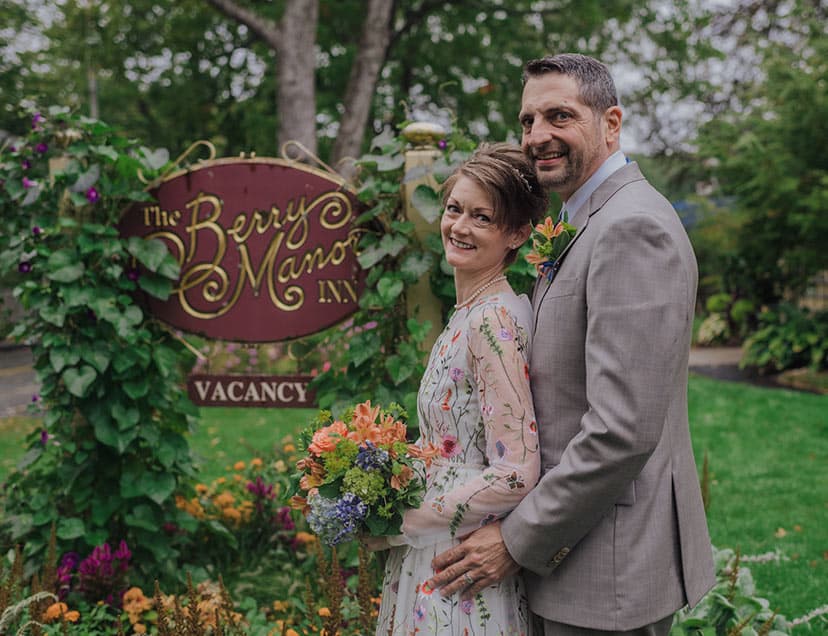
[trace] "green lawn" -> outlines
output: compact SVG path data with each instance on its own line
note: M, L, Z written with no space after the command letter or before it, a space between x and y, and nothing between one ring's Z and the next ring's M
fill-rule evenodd
M709 521L713 543L718 547L739 548L746 556L778 551L780 561L748 564L757 582L758 593L789 618L797 617L828 602L828 397L778 389L769 389L693 376L690 381L690 414L695 453L699 467L706 451L712 476ZM246 461L282 444L286 435L294 434L308 425L315 411L309 410L229 409L203 409L201 423L192 438L193 449L202 457L203 482L227 474L227 468L237 461ZM39 424L30 417L0 419L0 471L7 472L22 454L23 438ZM813 632L800 628L799 633L819 633L820 625Z
M747 564L754 576L759 593L769 599L771 605L789 618L796 618L828 602L828 397L785 390L758 388L737 383L721 382L694 376L690 383L690 419L697 462L700 466L707 451L711 478L709 524L713 542L718 547L738 548L747 556L777 551L782 559L777 562Z

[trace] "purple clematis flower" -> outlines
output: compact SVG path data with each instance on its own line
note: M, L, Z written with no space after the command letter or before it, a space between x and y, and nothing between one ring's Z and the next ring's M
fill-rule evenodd
M85 195L87 199L90 203L96 203L100 199L100 195L98 191L94 187L90 187L86 192Z

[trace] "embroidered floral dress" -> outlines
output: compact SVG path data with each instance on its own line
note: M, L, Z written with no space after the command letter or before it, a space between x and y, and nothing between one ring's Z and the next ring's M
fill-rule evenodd
M422 506L405 514L402 535L391 539L398 546L389 550L376 635L516 636L530 634L531 621L521 579L516 576L486 589L473 600L461 602L459 594L446 598L423 584L435 574L430 564L434 556L459 542L459 538L507 514L535 484L539 475L539 458L536 428L528 378L528 339L532 314L528 299L510 292L481 298L469 307L458 308L434 345L418 393L418 411L421 442L440 446L442 456L433 461L427 473L427 492Z

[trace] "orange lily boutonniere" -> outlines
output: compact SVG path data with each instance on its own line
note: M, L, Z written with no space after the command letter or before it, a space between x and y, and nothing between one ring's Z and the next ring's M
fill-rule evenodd
M533 249L527 254L526 259L529 263L535 266L539 275L544 275L550 283L559 267L558 259L577 232L576 227L568 223L566 218L556 223L550 217L546 217L543 223L536 225L532 233Z

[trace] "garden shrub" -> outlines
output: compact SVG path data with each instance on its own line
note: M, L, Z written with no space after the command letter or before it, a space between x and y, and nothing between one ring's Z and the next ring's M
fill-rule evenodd
M741 563L739 552L729 549L714 549L714 559L716 566L716 584L693 609L684 608L675 614L670 636L744 636L760 634L767 636L783 636L792 632L787 620L771 607L767 599L758 596L750 570Z
M812 312L789 303L782 303L774 308L763 311L758 317L759 325L758 329L746 339L744 346L745 352L740 362L741 368L754 367L760 372L777 372L789 369L809 367L815 371L825 370L828 366L828 312Z
M115 226L125 205L150 198L138 177L153 174L165 163L166 153L149 151L100 122L54 108L32 114L28 135L0 151L0 213L5 231L0 247L0 270L17 272L14 293L26 312L10 335L31 346L39 384L43 428L29 436L27 452L3 487L2 544L25 543L25 556L35 561L43 556L52 524L56 524L59 552L85 552L106 542L126 541L133 552L135 567L148 577L175 577L177 553L169 536L157 530L184 515L175 508L173 493L195 473L186 437L196 411L182 389L184 375L194 358L171 332L149 316L143 305L143 293L166 299L178 274L178 265L161 242L121 238Z

